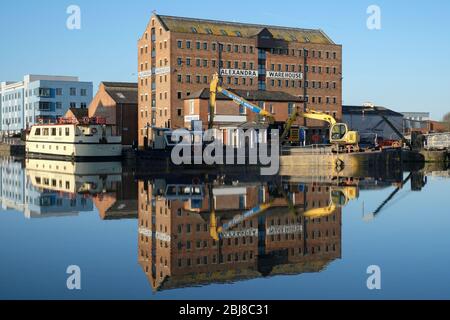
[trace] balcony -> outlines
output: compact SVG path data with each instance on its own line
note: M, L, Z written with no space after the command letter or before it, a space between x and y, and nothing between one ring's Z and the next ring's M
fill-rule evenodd
M35 95L42 98L51 98L51 89L47 88L38 88L36 89L35 90Z
M49 102L39 102L37 110L38 109L40 111L51 111L52 104Z

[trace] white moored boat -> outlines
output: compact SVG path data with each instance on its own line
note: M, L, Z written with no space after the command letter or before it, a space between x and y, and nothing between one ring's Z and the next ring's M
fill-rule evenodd
M87 118L80 121L69 119L59 119L57 123L53 124L41 124L33 126L27 136L26 145L26 150L27 156L36 157L56 158L85 159L116 157L120 157L122 153L121 137L113 135L113 126L107 125L105 119L95 118Z

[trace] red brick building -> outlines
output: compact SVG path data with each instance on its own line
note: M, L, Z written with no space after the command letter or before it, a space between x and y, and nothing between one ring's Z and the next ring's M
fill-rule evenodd
M249 111L244 107L236 105L232 100L221 94L218 94L214 120L214 127L216 130L216 138L226 144L232 144L233 138L236 134L236 130L250 123L258 124L260 120L258 115ZM253 104L267 110L275 116L275 122L284 123L291 115L295 110L298 105L302 106L303 100L300 98L284 92L252 90L233 90L233 93L237 94ZM191 125L193 121L201 120L205 129L207 128L209 120L209 102L210 94L209 89L206 88L192 94L184 100L185 127L189 129L193 129ZM302 125L302 121L299 119L296 124Z
M181 128L185 126L184 99L192 94L209 86L212 75L220 69L224 87L235 89L258 91L282 91L305 100L304 107L329 113L340 120L342 113L342 46L334 43L322 30L315 30L229 22L155 15L151 18L138 43L139 126L139 147L144 148L149 146L152 134L150 128ZM303 123L314 129L323 130L324 123L309 121Z
M122 136L122 144L125 145L130 146L137 142L138 136L138 118L137 114L138 106L138 88L137 83L107 82L102 82L99 86L98 91L89 107L89 117L98 117L105 118L108 124L115 126L115 133Z

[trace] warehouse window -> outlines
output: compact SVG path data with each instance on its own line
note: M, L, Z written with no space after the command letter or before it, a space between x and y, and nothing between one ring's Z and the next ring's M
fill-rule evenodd
M209 28L204 29L206 30L207 34L211 34L209 35L213 34L212 30Z
M189 106L190 114L193 115L194 115L195 111L195 102L194 100L190 100L189 102Z
M221 34L224 36L228 36L228 33L224 30L222 30L224 29L220 30Z
M197 29L194 27L192 27L191 30L193 33L198 33Z
M242 37L242 35L240 31L237 31L235 32L238 37Z
M187 49L191 49L191 42L192 41L188 40L186 42L186 47Z
M183 45L182 47L182 42L183 41L179 40L177 42L177 47L180 49L182 49Z
M292 103L288 103L288 114L290 117L293 113L294 109L294 104Z

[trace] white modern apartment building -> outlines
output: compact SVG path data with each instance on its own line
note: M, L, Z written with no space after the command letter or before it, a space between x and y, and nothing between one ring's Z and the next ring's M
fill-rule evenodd
M404 120L404 127L407 132L414 130L425 129L429 131L430 122L431 118L431 114L428 112L403 112Z
M0 85L0 130L3 134L6 132L13 133L17 133L39 122L50 122L62 116L67 112L69 108L87 108L92 100L93 94L93 86L92 82L81 82L78 77L34 75L25 75L23 81L17 82L2 82Z

